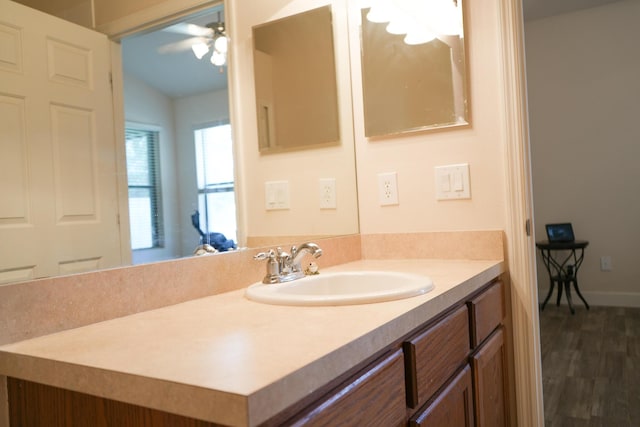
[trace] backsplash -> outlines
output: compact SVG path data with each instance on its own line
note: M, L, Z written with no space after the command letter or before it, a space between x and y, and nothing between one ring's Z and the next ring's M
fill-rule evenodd
M24 282L0 286L0 345L23 340L64 330L242 288L261 280L265 273L264 263L254 261L252 256L268 247L219 254L212 256L193 257L162 262ZM317 261L321 268L363 259L435 258L440 259L503 259L503 231L487 231L357 235L322 239L315 241L323 248L323 256Z

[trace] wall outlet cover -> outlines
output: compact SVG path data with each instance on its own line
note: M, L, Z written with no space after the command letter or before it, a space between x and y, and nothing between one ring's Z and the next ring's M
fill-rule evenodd
M399 205L397 178L397 172L390 172L388 173L382 173L378 174L378 182L379 202L381 206L394 205Z
M319 180L319 203L320 209L337 209L336 192L336 182L335 178L323 178Z

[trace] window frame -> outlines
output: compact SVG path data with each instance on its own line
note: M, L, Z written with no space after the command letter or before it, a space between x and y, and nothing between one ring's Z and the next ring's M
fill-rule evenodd
M234 194L234 208L236 213L235 217L236 231L234 236L224 236L228 238L237 238L237 226L238 222L237 213L237 196L235 164L235 147L233 144L233 134L231 131L232 156L234 173L233 174L233 181L221 183L211 186L206 185L201 189L196 177L196 198L198 206L201 195L205 197L205 212L200 212L201 218L201 227L203 232L207 233L207 228L205 224L209 224L209 218L208 205L206 201L209 194L221 193L225 193L229 192ZM222 126L229 126L232 132L231 122L227 119L222 119L214 121L199 124L192 127L192 131L194 155L193 159L197 171L199 159L197 155L196 145L198 141L196 137L196 132L205 130L210 128Z
M131 185L129 181L129 175L127 159L125 158L125 163L127 171L127 199L130 200L130 191L132 188L137 189L146 189L150 190L151 211L152 245L148 247L143 247L135 249L131 248L132 251L142 251L156 249L161 249L165 247L164 224L162 193L161 154L161 141L163 137L163 129L159 126L134 122L125 122L125 156L126 152L129 131L156 135L150 144L153 148L153 152L152 158L146 158L149 164L149 168L152 173L153 185ZM130 226L134 223L129 216Z

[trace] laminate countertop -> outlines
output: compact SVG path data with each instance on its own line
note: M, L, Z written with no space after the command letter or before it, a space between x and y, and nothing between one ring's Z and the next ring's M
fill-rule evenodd
M246 300L243 289L186 302L11 344L0 347L0 375L5 375L227 425L252 426L259 424L360 363L503 273L505 264L501 261L429 260L364 260L327 268L322 271L386 270L423 274L432 278L435 288L427 294L400 300L370 304L318 307L276 306Z

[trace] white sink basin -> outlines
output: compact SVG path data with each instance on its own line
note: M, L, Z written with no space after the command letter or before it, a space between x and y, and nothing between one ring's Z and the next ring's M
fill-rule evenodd
M323 273L284 283L272 284L257 283L248 287L245 293L246 297L251 300L264 303L282 305L343 305L381 302L412 297L424 294L432 290L434 286L432 280L426 276L406 273L377 271Z

